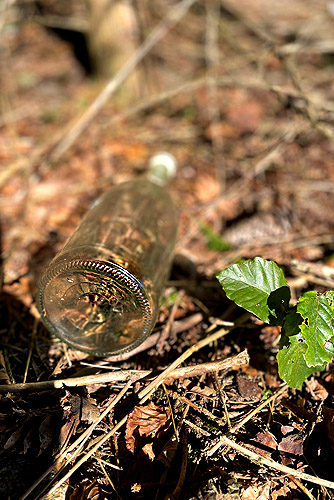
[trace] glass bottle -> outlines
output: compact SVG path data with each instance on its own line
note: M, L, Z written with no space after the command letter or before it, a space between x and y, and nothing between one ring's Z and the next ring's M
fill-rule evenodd
M164 180L160 171L167 172L161 160L151 162L150 177L125 182L104 193L91 207L74 233L52 261L42 276L39 286L37 304L42 319L48 329L74 348L96 355L116 355L133 350L151 333L155 323L163 290L169 271L177 233L177 215L169 194L163 186Z

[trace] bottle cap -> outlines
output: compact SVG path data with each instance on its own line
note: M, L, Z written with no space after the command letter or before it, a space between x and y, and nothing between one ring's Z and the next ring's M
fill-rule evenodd
M150 159L147 177L152 183L162 186L166 185L171 179L175 176L177 168L177 164L176 160L174 156L167 152L162 152L155 155Z

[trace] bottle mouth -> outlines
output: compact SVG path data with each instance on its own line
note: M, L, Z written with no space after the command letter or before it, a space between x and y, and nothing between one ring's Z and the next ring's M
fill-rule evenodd
M73 347L94 355L116 355L133 350L149 335L153 326L152 307L142 283L130 272L115 262L77 259L54 264L45 272L40 283L37 304L42 319L47 328L54 334Z

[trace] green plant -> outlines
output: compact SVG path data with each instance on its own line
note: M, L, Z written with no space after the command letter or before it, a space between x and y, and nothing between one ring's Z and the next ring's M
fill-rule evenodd
M303 294L296 305L290 306L290 289L287 283L283 272L275 262L256 257L252 260L248 260L231 266L219 272L217 277L228 298L270 325L278 325L282 327L281 332L280 349L277 356L279 376L291 387L301 388L303 382L314 372L324 370L334 355L334 290L321 293L310 291Z
M201 230L205 238L208 248L213 251L218 251L222 252L226 251L230 249L230 244L225 240L217 233L207 224L203 222L200 225Z

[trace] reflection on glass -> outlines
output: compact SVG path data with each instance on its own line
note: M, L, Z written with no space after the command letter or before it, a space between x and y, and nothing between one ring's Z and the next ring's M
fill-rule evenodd
M156 320L160 300L169 270L177 231L177 219L175 210L167 190L143 179L126 182L111 189L95 202L63 249L51 262L41 279L38 295L38 307L42 318L48 329L75 348L97 355L119 354L134 349L150 334Z

